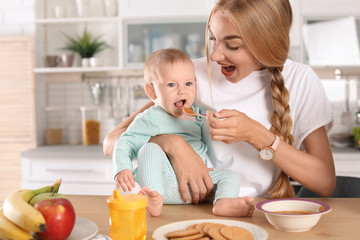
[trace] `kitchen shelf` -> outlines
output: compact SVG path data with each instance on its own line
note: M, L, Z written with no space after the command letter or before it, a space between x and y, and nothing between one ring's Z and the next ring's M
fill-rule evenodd
M360 75L360 66L311 66L319 77L321 79L335 79L335 71L336 69L340 69L342 73L342 75L355 76L356 76Z
M118 17L89 17L87 18L58 18L36 19L35 22L37 24L57 24L76 23L97 23L114 22L118 22Z
M35 68L34 72L39 74L44 73L42 74L51 73L74 73L93 72L101 72L120 71L121 69L122 68L115 66L117 67L69 67L71 68L64 67L60 67L52 68L48 67L44 68Z

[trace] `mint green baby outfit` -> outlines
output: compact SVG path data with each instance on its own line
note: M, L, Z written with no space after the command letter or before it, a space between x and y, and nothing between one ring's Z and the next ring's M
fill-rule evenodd
M134 120L116 142L113 155L114 178L118 172L127 169L133 170L136 180L142 188L146 186L153 190L157 191L164 196L164 204L185 204L180 194L177 178L171 164L164 151L156 143L148 143L151 137L163 134L176 134L181 136L187 141L203 160L206 165L207 161L206 155L207 147L201 139L201 129L203 123L201 117L191 121L179 119L169 114L160 107L156 105L146 110L142 113L138 114ZM234 172L227 170L216 169L213 171L209 172L215 186L215 201L222 198L237 198L239 194L239 178ZM138 159L138 169L133 169L132 162L134 159ZM193 110L198 111L198 108L193 107Z

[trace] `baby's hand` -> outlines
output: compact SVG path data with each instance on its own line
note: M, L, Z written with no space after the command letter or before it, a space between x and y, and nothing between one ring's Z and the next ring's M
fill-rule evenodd
M127 169L120 171L115 178L116 186L119 190L120 186L125 193L127 190L130 191L135 187L135 183L134 176L132 171L128 169Z

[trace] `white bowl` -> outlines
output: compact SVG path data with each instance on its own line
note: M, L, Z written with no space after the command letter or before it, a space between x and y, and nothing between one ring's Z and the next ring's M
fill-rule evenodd
M301 232L306 231L310 229L317 224L321 216L331 211L331 207L324 203L318 201L303 199L276 199L274 200L267 200L260 202L256 205L256 209L264 213L269 223L279 230L290 232ZM309 211L315 213L298 214L292 213L278 213L278 211Z

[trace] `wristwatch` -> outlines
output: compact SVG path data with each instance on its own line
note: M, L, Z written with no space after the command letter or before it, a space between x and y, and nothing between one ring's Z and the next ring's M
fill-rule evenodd
M259 149L259 157L263 160L267 160L265 161L272 160L274 158L275 154L275 152L279 144L280 140L279 136L275 135L275 139L271 146L269 146L263 147Z

